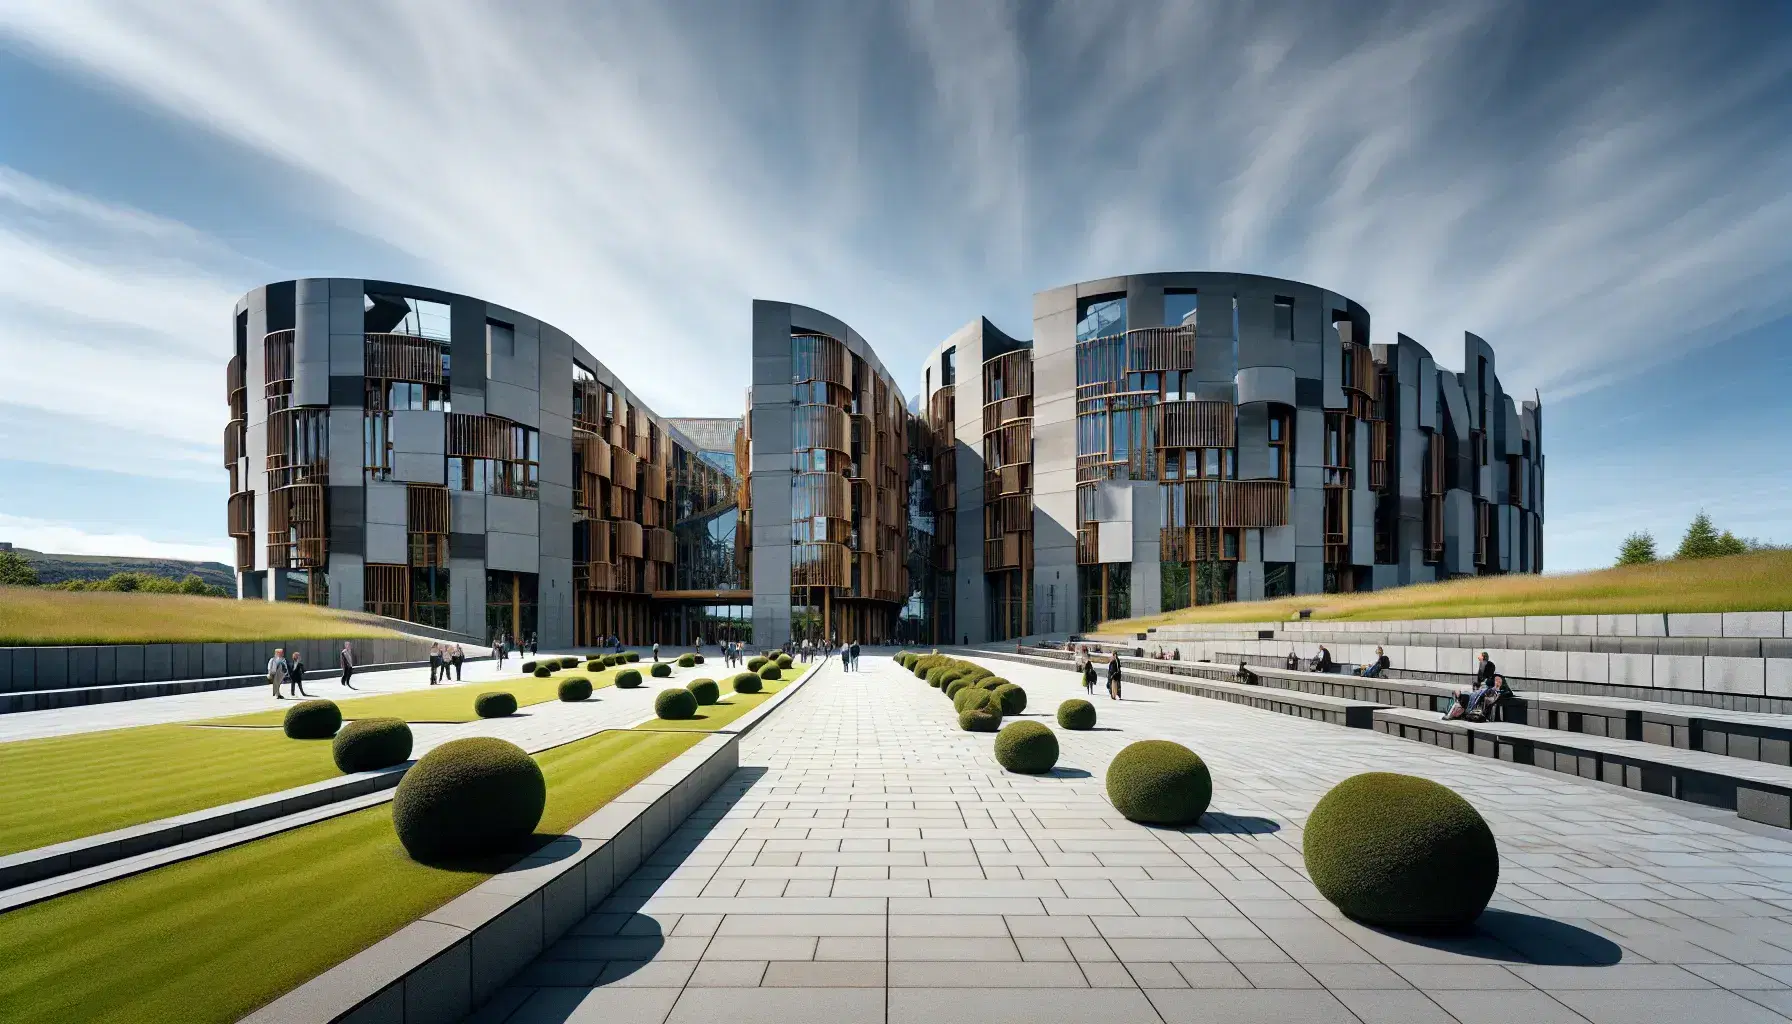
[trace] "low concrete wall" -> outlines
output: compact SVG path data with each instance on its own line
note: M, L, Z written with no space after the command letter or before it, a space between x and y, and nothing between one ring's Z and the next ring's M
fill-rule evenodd
M1383 647L1394 668L1439 680L1472 673L1477 653L1485 649L1501 671L1523 687L1704 704L1748 711L1792 712L1792 636L1788 636L1787 612L1695 615L1571 616L1365 622L1308 621L1163 627L1141 634L1114 634L1103 637L1151 652L1176 649L1184 660L1220 660L1239 655L1284 658L1291 652L1306 660L1324 643L1338 663L1359 664L1373 662L1377 645Z
M342 638L285 642L140 644L46 647L0 647L0 694L106 686L262 675L275 647L299 650L308 668L307 678L335 678ZM429 641L409 638L350 638L358 666L427 661Z

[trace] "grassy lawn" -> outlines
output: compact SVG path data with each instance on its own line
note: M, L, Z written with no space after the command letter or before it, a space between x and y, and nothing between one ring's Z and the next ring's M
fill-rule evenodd
M472 701L484 692L502 691L512 693L521 707L557 700L559 682L574 677L590 679L594 690L612 685L616 668L589 673L582 669L560 670L550 677L518 676L472 683L464 683L356 698L338 699L340 687L320 688L320 692L338 704L345 718L396 717L412 722L457 723L477 720ZM285 709L273 710L210 720L212 724L239 726L280 726L284 721Z
M1369 593L1336 595L1314 594L1264 601L1227 603L1104 623L1102 632L1138 632L1154 626L1200 623L1270 622L1295 618L1300 609L1312 609L1314 619L1356 620L1430 619L1498 616L1773 611L1792 608L1792 551L1765 551L1719 558L1673 561L1561 575L1514 574L1416 585Z
M428 867L409 860L395 837L389 803L0 915L0 1020L44 1022L229 1022L284 993L488 878L486 872ZM560 833L698 742L701 735L612 731L538 754L550 788L541 834Z
M328 741L295 741L277 731L201 729L183 725L159 725L0 744L0 856L319 781L338 775Z
M258 641L397 636L394 632L330 610L298 604L159 594L60 591L28 587L0 587L0 646L15 646Z

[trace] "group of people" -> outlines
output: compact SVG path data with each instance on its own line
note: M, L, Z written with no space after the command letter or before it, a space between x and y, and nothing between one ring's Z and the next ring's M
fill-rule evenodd
M430 685L435 685L440 681L461 681L463 665L466 658L464 650L457 644L432 643L429 651Z
M1098 672L1095 665L1096 656L1087 644L1077 646L1074 658L1075 667L1081 677L1086 693L1092 697L1098 681ZM1107 693L1111 700L1122 700L1122 670L1118 650L1114 650L1109 653L1106 665Z
M496 664L500 669L505 663L510 652L515 651L521 653L538 653L536 645L536 637L534 633L530 634L527 639L520 642L512 639L508 634L501 632L493 637L492 648Z
M1485 721L1497 714L1502 701L1511 696L1511 691L1503 676L1497 673L1495 664L1485 650L1478 655L1475 681L1470 689L1457 692L1451 705L1444 714L1444 719L1466 719L1472 721Z
M860 645L856 643L840 646L839 651L842 668L846 671L856 671L860 654Z
M739 667L744 664L746 657L744 642L738 641L729 642L725 641L720 643L725 667Z
M296 645L289 651L285 648L276 648L267 665L267 674L273 696L282 700L289 694L283 694L283 688L289 689L291 696L310 697L303 687L307 669L301 652ZM353 689L352 680L355 664L351 642L345 641L339 654L340 682L346 688Z

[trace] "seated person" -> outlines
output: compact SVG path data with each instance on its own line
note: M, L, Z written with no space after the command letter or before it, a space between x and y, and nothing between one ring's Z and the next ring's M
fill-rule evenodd
M1241 660L1238 666L1237 673L1237 678L1239 682L1249 685L1255 685L1257 682L1257 678L1254 673L1250 671L1246 662Z
M1353 669L1353 674L1367 678L1379 678L1390 667L1391 661L1379 645L1376 649L1376 659L1372 664L1359 666Z
M1328 648L1322 645L1310 664L1309 671L1324 673L1330 673L1336 671L1336 665Z
M1298 670L1299 666L1299 661L1295 652L1291 650L1286 658L1285 668L1289 670Z
M1502 675L1495 674L1489 684L1478 688L1465 710L1465 715L1484 721L1490 719L1496 712L1501 701L1510 696L1510 690Z
M1176 661L1180 661L1180 647L1172 649L1171 660Z

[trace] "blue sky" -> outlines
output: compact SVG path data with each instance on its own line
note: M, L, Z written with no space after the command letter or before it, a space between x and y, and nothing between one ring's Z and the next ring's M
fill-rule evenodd
M1492 342L1508 390L1543 393L1548 464L1547 557L1552 570L1607 564L1625 532L1645 527L1670 543L1700 506L1738 534L1792 542L1792 4L1642 4L906 3L900 4L486 3L129 4L0 0L0 539L66 550L224 557L223 378L234 298L263 281L325 274L408 280L479 295L533 312L577 335L666 415L736 414L743 404L751 298L784 298L829 310L856 326L899 373L977 314L1026 337L1033 291L1083 278L1162 269L1238 270L1307 280L1362 301L1381 340L1404 331L1454 365L1466 329Z

